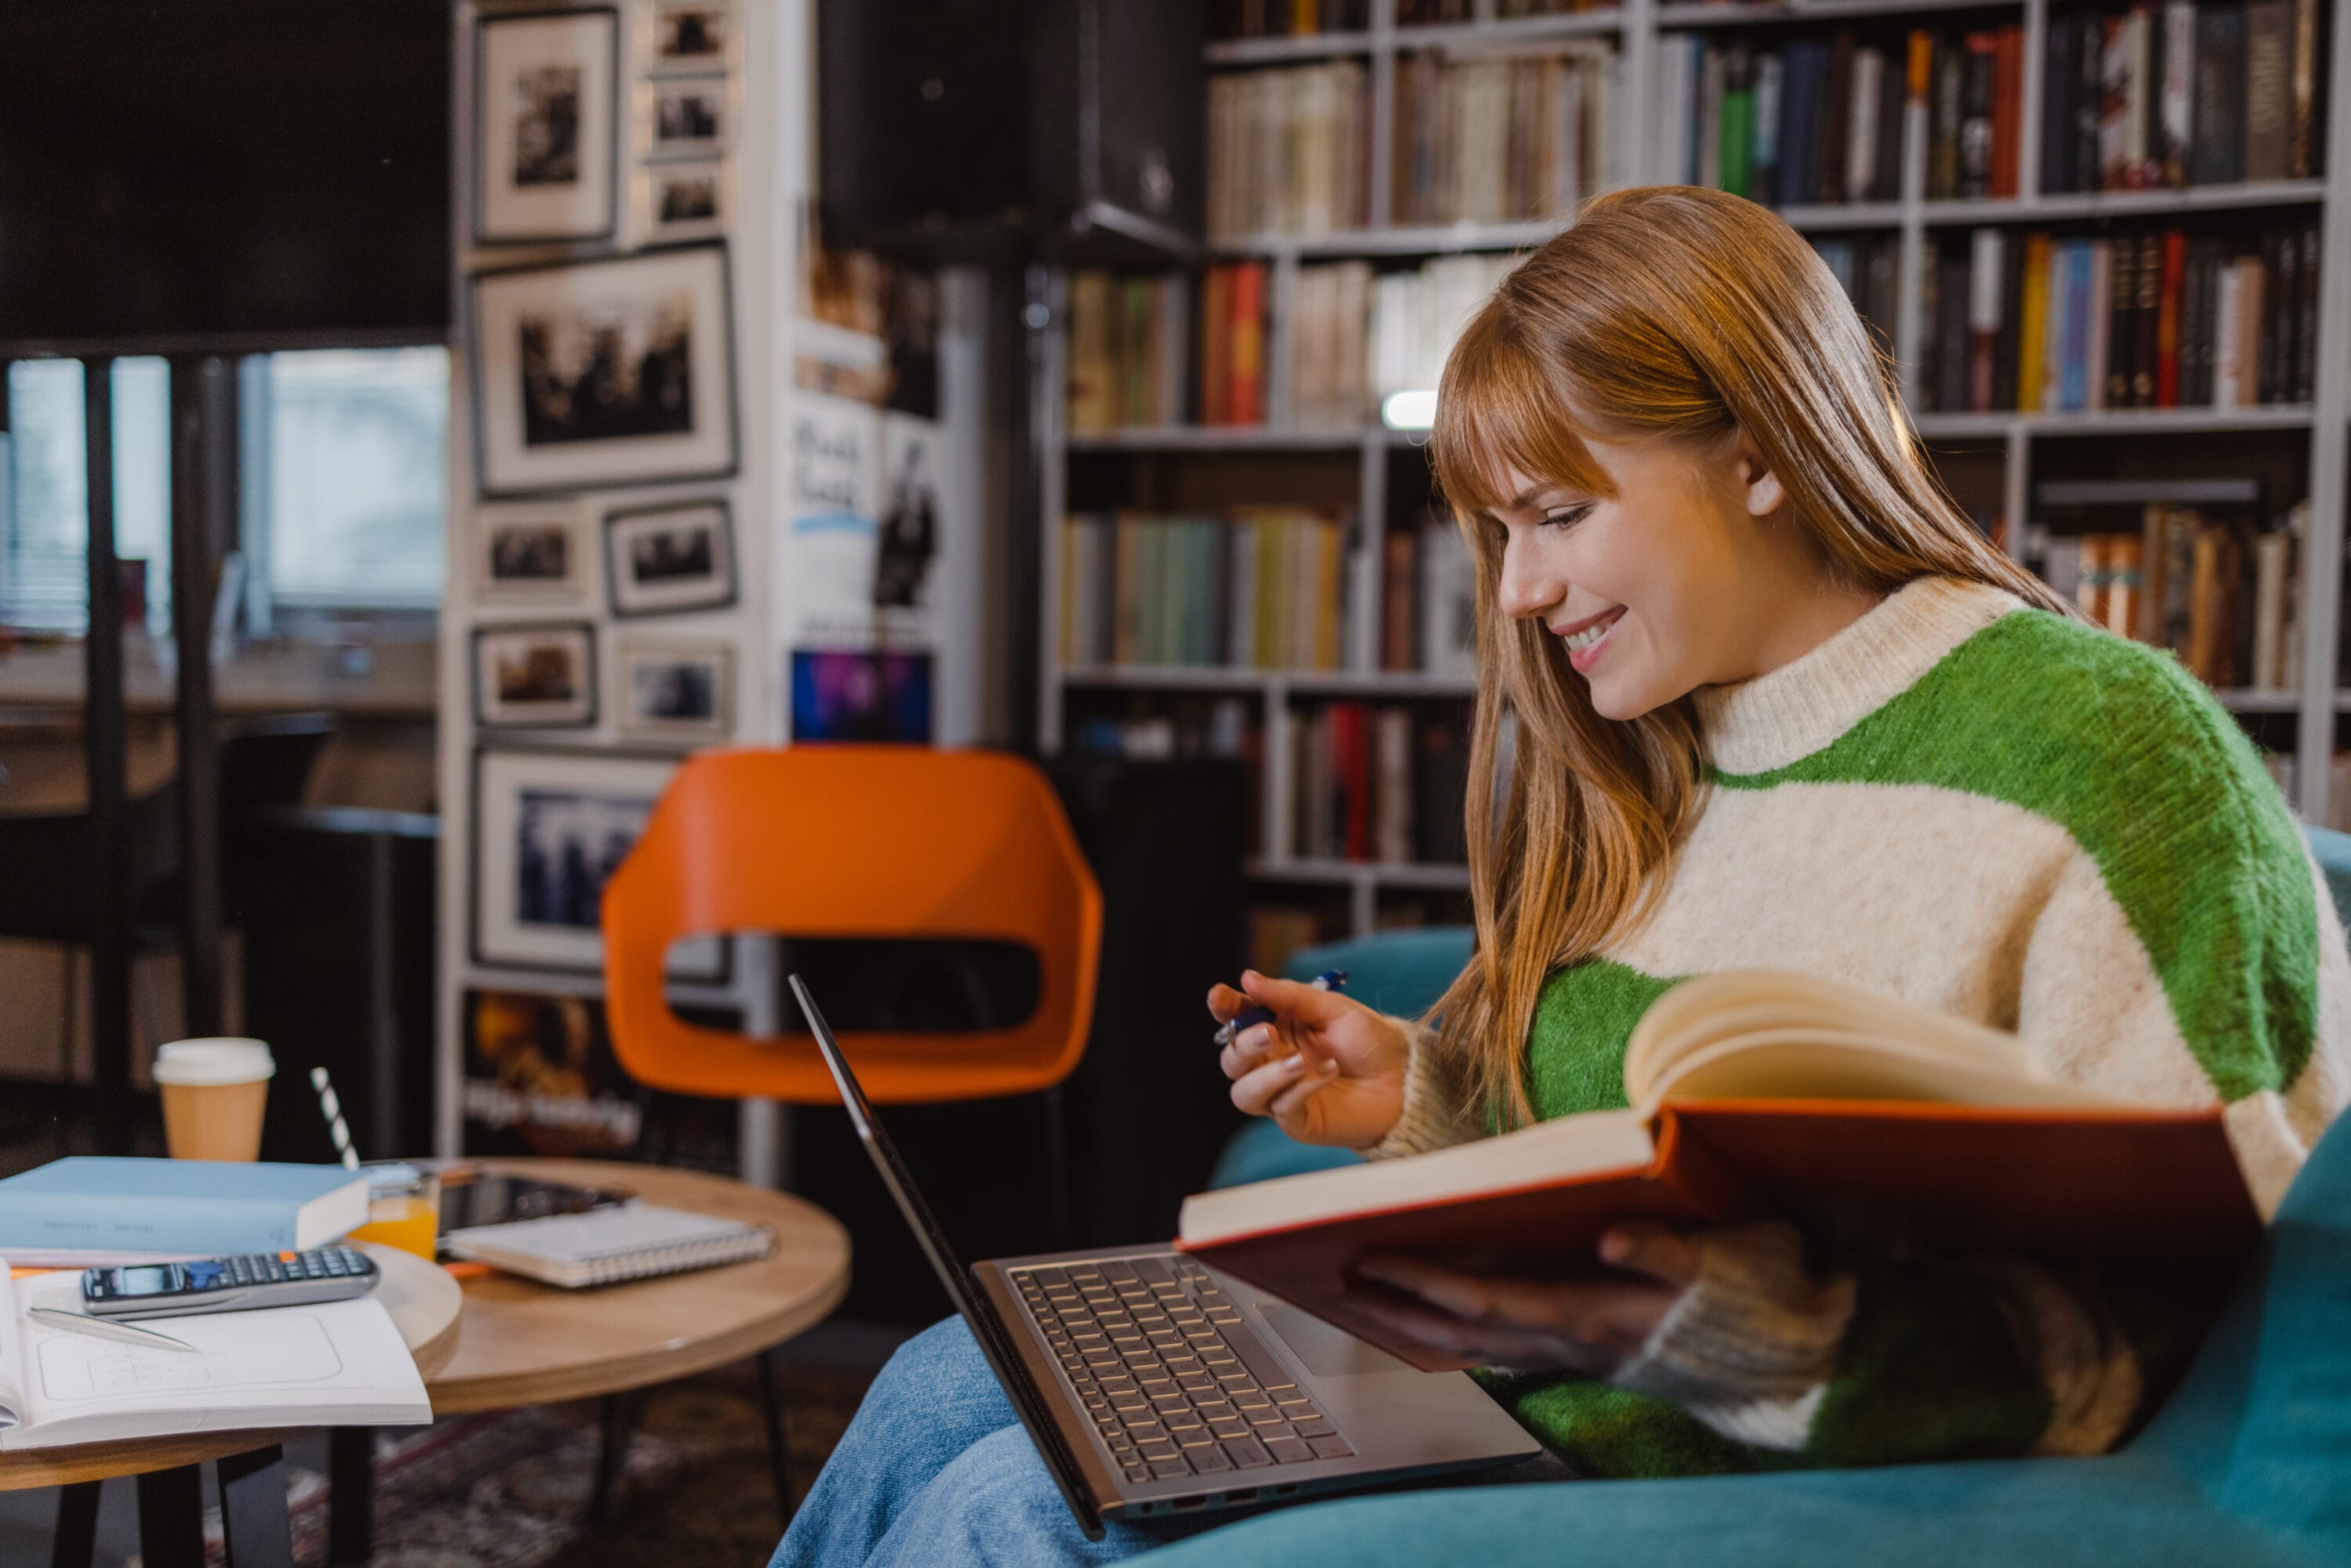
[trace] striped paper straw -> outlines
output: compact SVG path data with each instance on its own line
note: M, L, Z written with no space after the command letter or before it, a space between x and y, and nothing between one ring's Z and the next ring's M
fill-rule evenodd
M358 1169L360 1164L360 1157L352 1145L350 1133L327 1069L322 1066L311 1069L310 1080L318 1093L322 1113L329 1124L331 1139L342 1164L347 1169Z

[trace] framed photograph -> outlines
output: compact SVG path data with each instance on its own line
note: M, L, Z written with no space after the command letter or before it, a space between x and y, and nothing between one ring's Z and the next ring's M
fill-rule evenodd
M727 256L724 246L704 245L579 263L489 273L475 278L473 319L476 457L482 492L490 497L731 476L737 450Z
M611 7L487 16L475 27L475 182L474 239L482 246L609 238L615 232L619 189L618 11Z
M659 75L724 70L736 57L737 20L732 0L657 0L652 10L652 34L646 56L648 73Z
M713 498L612 511L604 519L611 608L616 617L636 617L720 608L735 601L737 588L729 507L723 498Z
M731 193L728 184L728 165L723 159L702 162L652 165L636 176L643 188L643 204L648 233L656 243L721 236L731 215Z
M586 598L590 552L581 508L573 503L551 502L541 505L484 508L475 513L473 531L476 598L483 602L574 603Z
M481 627L473 632L473 676L475 723L481 728L543 728L588 727L596 722L595 633L591 622Z
M604 885L639 836L676 765L675 759L602 752L484 748L475 752L472 854L472 957L480 965L596 973L601 969L601 901ZM722 935L681 941L672 948L668 971L672 979L724 986L729 977L731 941Z
M621 735L626 738L668 744L714 744L731 739L734 723L734 654L730 644L714 640L622 638L618 641L614 660L616 691L613 705Z
M654 81L652 87L650 159L705 158L726 150L730 133L727 77L718 76Z
M789 657L791 740L929 744L933 737L933 655L920 651L795 649Z

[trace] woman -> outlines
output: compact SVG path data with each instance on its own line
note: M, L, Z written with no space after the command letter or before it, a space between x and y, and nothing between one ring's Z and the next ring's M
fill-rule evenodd
M1236 1103L1301 1138L1392 1157L1573 1112L1621 1104L1625 1040L1648 1002L1689 974L1761 966L1817 974L2017 1032L2061 1078L2183 1106L2219 1103L2256 1197L2273 1207L2351 1082L2351 955L2286 809L2236 725L2171 658L2092 628L1974 530L1926 472L1867 333L1822 261L1763 208L1710 191L1659 187L1604 197L1514 272L1468 328L1446 365L1432 451L1437 478L1479 563L1480 680L1468 809L1477 954L1425 1024L1387 1019L1343 997L1250 974L1208 997L1220 1019L1254 999L1277 1013L1222 1053ZM1485 1381L1566 1466L1587 1475L1650 1475L2110 1448L2152 1404L2199 1324L2194 1293L2176 1279L2064 1278L2018 1260L1810 1259L1792 1228L1768 1223L1683 1236L1627 1225L1603 1239L1608 1279L1563 1284L1474 1277L1401 1258L1368 1260L1397 1331L1500 1368ZM1092 1562L1134 1554L1169 1532L1129 1524L1095 1547L1081 1542L967 1341L950 1324L916 1339L884 1373L777 1556L778 1563Z

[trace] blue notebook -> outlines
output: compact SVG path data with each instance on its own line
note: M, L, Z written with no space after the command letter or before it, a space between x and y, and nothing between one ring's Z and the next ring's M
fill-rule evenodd
M76 1156L0 1180L0 1258L21 1263L59 1253L205 1256L311 1249L339 1238L368 1220L369 1189L366 1174L334 1166Z

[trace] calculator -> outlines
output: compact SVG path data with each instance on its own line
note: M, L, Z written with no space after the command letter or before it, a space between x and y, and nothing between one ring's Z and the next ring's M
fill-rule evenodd
M363 1295L376 1287L381 1273L372 1260L350 1246L334 1245L310 1250L250 1254L183 1262L88 1269L82 1275L84 1311L94 1316L124 1319L154 1316L180 1316L329 1301Z

